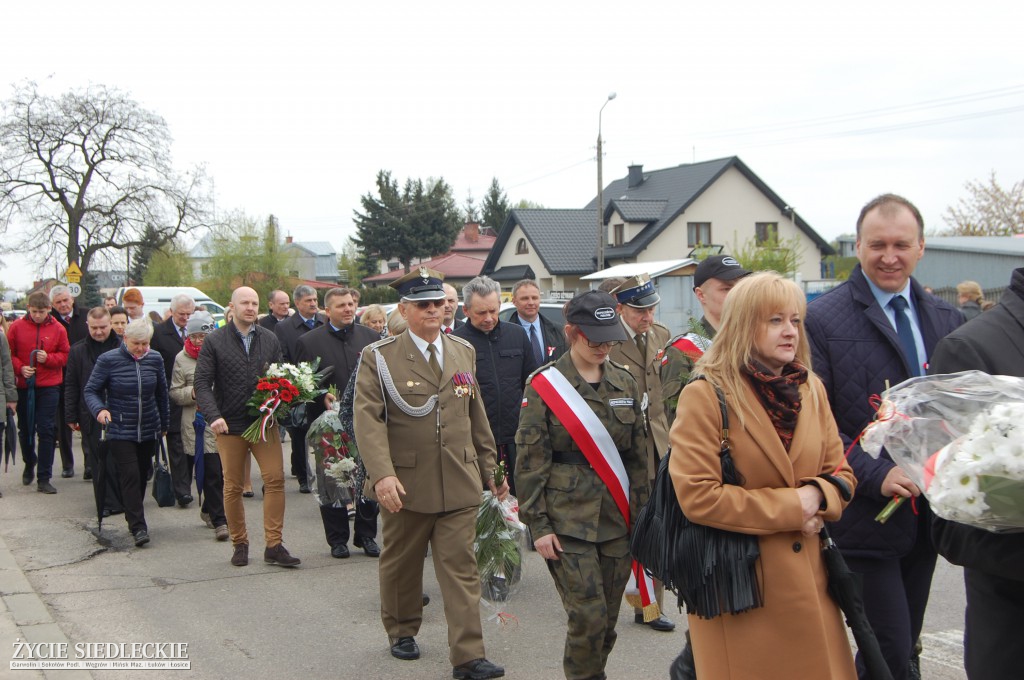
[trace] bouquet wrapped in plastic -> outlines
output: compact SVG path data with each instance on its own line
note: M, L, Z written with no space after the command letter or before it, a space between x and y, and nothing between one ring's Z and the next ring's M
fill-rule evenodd
M307 433L307 449L312 451L313 459L309 477L311 490L321 506L344 507L355 500L363 482L364 469L360 462L358 449L354 440L343 425L336 403L334 407L327 410L313 421Z
M943 518L996 532L1024 530L1024 379L1006 376L992 376L979 371L914 378L885 391L877 420L865 430L861 442L865 451L878 458L883 446L893 459L925 493L935 513Z
M518 500L510 495L501 501L489 491L484 491L482 501L477 514L474 548L481 580L481 594L484 601L500 606L507 602L517 591L521 576L523 549L525 545L526 527L518 518ZM491 617L503 622L510 616L500 610ZM502 463L496 476L503 475Z

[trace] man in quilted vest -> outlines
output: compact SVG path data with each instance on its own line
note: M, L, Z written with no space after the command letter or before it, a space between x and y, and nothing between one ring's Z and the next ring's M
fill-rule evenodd
M924 375L936 343L964 321L959 310L929 294L911 275L924 253L924 222L918 209L904 197L886 193L866 204L857 221L857 255L859 262L846 282L808 304L806 327L811 344L814 369L823 380L844 445L849 446L875 415L868 398L913 376ZM919 677L914 647L921 629L937 555L930 539L931 512L919 489L886 453L876 460L854 445L848 460L859 481L856 496L830 531L853 570L863 575L866 611L895 680ZM916 499L903 504L885 524L877 522L874 517L896 496ZM858 660L858 673L865 678L864 666Z

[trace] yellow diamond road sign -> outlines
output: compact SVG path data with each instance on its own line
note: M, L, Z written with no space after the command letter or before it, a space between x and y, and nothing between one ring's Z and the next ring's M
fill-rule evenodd
M65 273L65 280L70 283L79 283L82 276L82 272L77 263L71 261Z

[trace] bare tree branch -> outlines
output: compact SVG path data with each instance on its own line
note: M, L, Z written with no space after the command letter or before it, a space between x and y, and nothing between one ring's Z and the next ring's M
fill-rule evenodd
M6 245L0 252L29 252L39 265L77 261L85 272L95 256L153 243L154 234L159 247L195 229L206 226L209 200L205 171L200 166L183 175L174 172L170 154L171 138L165 121L117 89L98 86L69 91L55 97L41 93L33 81L14 86L12 97L3 103L3 116L0 120L0 231L6 232L15 219L31 227L25 235Z

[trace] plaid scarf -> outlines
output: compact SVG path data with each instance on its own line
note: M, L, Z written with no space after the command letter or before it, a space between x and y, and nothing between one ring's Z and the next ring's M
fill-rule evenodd
M780 376L773 375L762 363L752 360L743 369L750 377L752 386L762 405L768 414L777 433L787 452L789 452L801 406L801 400L799 390L801 384L805 383L808 377L807 369L794 361L784 367Z

